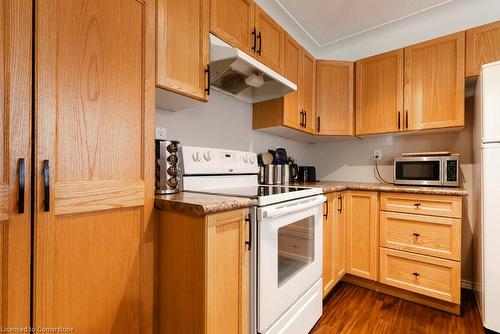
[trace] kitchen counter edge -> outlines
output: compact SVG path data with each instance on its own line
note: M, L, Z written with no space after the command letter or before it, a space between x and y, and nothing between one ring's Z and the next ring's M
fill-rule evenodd
M160 210L173 211L179 212L194 216L204 216L229 211L245 208L248 208L256 205L256 200L245 198L223 196L190 192L180 192L175 194L159 195L155 195L155 207Z
M338 192L347 190L362 191L393 192L401 193L420 194L451 196L468 196L468 191L461 187L433 187L411 186L376 183L367 183L323 181L317 181L319 182L294 183L295 186L314 187L322 188L324 193Z

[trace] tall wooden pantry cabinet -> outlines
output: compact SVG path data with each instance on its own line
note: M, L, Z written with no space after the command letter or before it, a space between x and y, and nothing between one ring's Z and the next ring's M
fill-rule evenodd
M0 51L2 55L0 62L1 125L2 133L0 201L0 264L2 271L0 286L2 326L64 327L71 328L73 333L153 333L153 242L154 224L152 215L154 195L154 95L155 76L154 55L154 0L3 0L0 5ZM33 197L30 188L33 179Z
M32 0L1 0L0 5L0 167L0 307L0 324L1 328L26 327L30 325L30 293L31 195L31 106L32 84L31 80L32 28Z

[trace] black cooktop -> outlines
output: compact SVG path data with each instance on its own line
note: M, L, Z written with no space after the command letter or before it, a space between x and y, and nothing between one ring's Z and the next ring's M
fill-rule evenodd
M220 195L238 197L242 197L255 199L259 197L269 196L294 192L303 190L307 190L311 188L302 187L284 186L272 186L261 185L257 186L237 187L219 189L214 189L206 192Z

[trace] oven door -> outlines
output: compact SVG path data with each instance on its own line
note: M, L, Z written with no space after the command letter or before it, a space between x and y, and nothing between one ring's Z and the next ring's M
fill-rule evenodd
M396 184L413 185L443 185L442 173L443 167L442 159L439 157L412 157L410 158L399 158L394 161L394 179Z
M326 198L321 195L264 207L258 209L258 252L257 287L258 291L257 300L257 328L259 333L263 333L315 283L322 275L322 205Z

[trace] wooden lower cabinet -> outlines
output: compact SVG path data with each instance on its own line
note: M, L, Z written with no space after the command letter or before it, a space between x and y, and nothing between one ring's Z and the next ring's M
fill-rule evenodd
M380 252L380 282L385 284L421 294L456 304L460 304L460 262L453 261L396 250L381 247Z
M359 191L348 191L346 195L346 269L347 273L372 280L378 280L379 224L379 204L377 192Z
M462 198L454 196L444 196L394 193L381 193L380 230L380 282L387 285L412 292L448 303L444 304L436 303L437 307L454 313L459 312L461 280L461 250Z
M249 226L245 219L248 212L246 208L202 217L191 216L171 211L159 211L158 239L159 243L159 333L190 333L194 334L205 333L248 333L249 273L249 252L246 244Z

